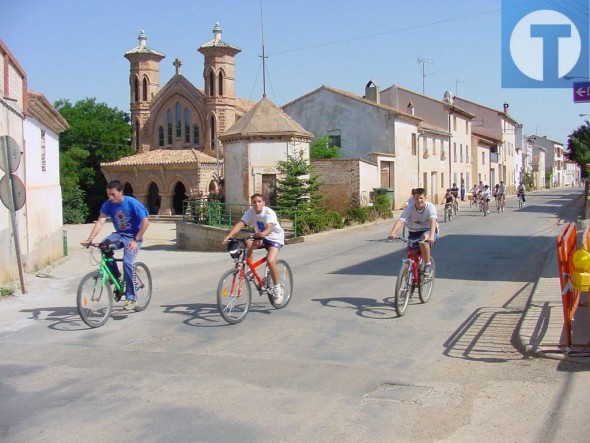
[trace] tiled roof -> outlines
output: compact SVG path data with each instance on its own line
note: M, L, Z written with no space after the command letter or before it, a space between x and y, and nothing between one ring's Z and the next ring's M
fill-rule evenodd
M313 138L313 134L306 130L277 106L264 97L226 131L219 137L222 140L239 137L267 136L271 135L278 136L300 136Z
M283 109L293 103L300 101L302 99L312 95L323 89L355 100L377 108L379 108L395 114L399 116L407 118L417 122L423 121L418 117L399 110L393 107L374 102L358 95L347 91L342 90L326 85L322 85L322 86L284 105L283 104Z
M101 166L129 166L148 165L171 164L183 164L216 163L216 159L197 150L188 148L189 149L158 149L126 157L114 162L105 163L101 163Z

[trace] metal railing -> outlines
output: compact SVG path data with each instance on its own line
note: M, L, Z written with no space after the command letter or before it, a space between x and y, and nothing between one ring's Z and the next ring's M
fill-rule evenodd
M239 221L250 205L236 204L228 204L215 200L209 200L205 199L184 200L183 205L183 222L193 223L197 224L229 229ZM298 232L297 220L299 211L290 209L271 207L277 214L278 219L281 226L284 229L286 238L298 237Z

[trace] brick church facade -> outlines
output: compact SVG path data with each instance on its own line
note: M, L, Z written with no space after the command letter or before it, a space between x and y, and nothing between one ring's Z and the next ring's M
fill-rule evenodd
M203 89L198 88L181 74L182 62L177 58L174 62L176 74L160 89L159 66L165 55L147 46L147 37L142 30L139 36L139 45L123 54L130 62L129 86L130 90L130 108L132 131L132 146L137 153L114 162L101 164L101 169L107 180L118 179L124 183L126 194L133 195L144 204L151 214L173 215L181 213L183 200L204 197L210 193L219 191L219 183L223 170L223 145L217 137L230 127L256 103L235 96L235 57L241 50L237 47L223 41L221 27L216 22L212 40L201 45L198 50L204 56Z

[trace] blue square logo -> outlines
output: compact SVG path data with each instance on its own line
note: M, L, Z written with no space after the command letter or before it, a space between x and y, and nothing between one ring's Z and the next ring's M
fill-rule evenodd
M588 79L590 66L589 57L590 34L589 29L589 9L588 0L580 0L547 2L543 0L530 1L516 6L514 0L502 0L501 12L502 22L501 26L502 42L502 88L572 88L572 78Z

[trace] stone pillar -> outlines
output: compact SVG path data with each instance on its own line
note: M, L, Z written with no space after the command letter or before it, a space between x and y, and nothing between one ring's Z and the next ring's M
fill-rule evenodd
M173 215L174 211L172 207L172 198L173 194L169 193L165 194L164 193L160 193L161 200L160 204L160 208L158 212L158 215Z
M134 193L134 198L136 198L147 210L147 198L148 194L146 193Z

